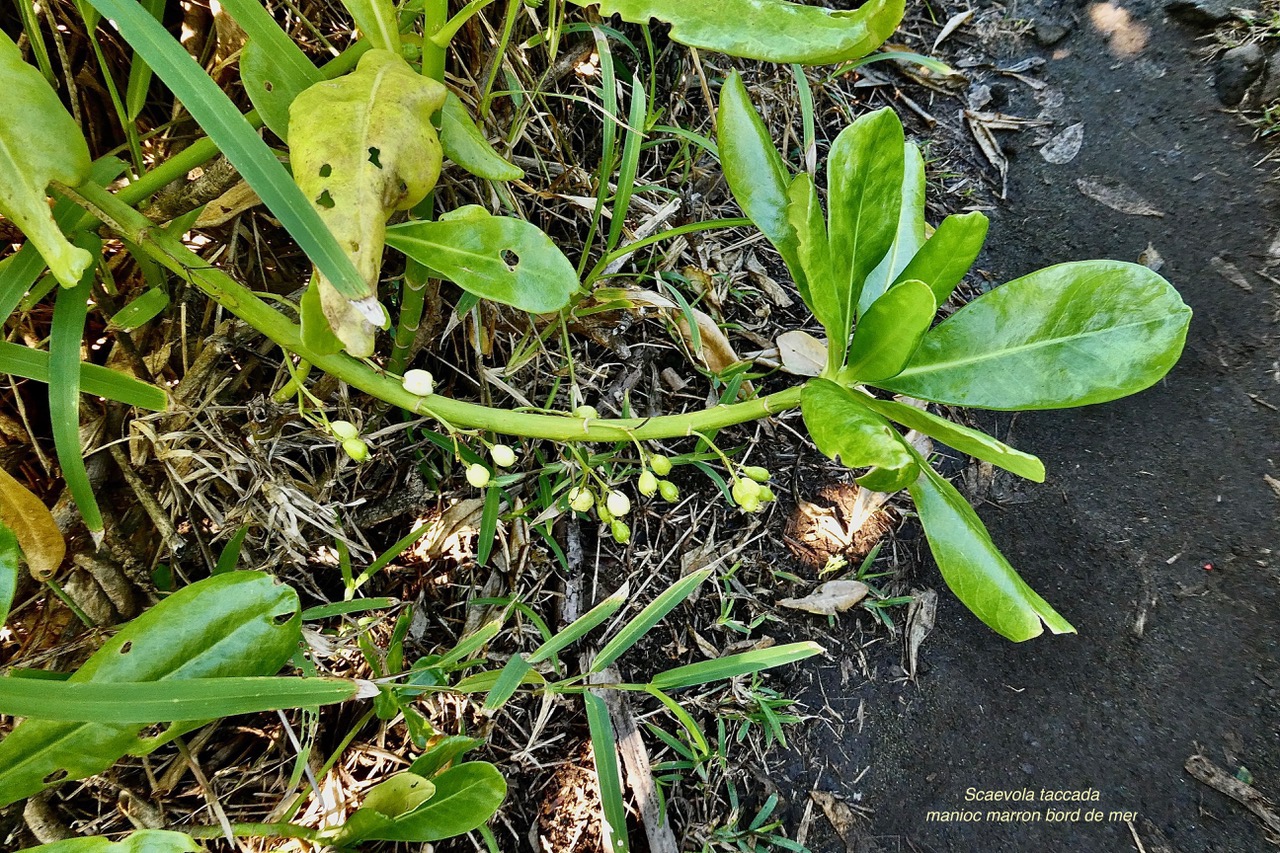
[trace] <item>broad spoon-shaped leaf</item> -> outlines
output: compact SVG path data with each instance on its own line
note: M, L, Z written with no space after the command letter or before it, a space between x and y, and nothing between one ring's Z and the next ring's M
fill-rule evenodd
M331 327L351 355L364 358L372 354L375 328L385 328L389 319L376 297L388 218L396 211L413 207L433 189L442 165L442 150L430 117L442 107L447 93L442 84L414 72L399 56L384 50L371 50L362 57L356 71L338 80L316 84L297 97L291 105L289 134L294 178L350 258L366 284L361 298L347 299L321 275L318 281L321 305Z
M916 479L918 472L916 459L902 437L889 422L863 404L859 395L828 380L812 379L802 389L802 415L806 427L821 452L849 468L870 467L874 470L857 479L859 484L874 491L893 493L905 488Z
M859 58L871 52L892 34L903 16L903 0L869 0L856 10L837 11L780 0L571 0L581 6L599 5L601 16L617 14L626 21L644 24L652 18L671 24L670 38L678 43L731 55L777 63L830 64Z
M68 681L113 683L221 677L274 675L295 651L301 634L297 593L264 574L246 571L221 574L181 589L121 628ZM123 755L145 755L177 735L197 727L201 723L177 721L152 737L143 724L75 723L28 719L16 727L0 744L0 806L7 805L61 781L81 779L104 771Z
M18 226L37 248L56 279L63 287L74 287L94 260L89 252L71 245L55 223L46 200L46 188L52 180L73 187L87 178L91 164L87 144L79 128L38 70L24 62L16 45L6 34L0 31L0 112L4 117L0 124L0 214Z

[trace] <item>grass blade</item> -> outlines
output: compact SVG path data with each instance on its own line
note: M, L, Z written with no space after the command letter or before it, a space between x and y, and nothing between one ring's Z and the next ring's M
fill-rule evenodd
M344 297L361 300L366 284L309 202L270 149L222 91L185 50L136 0L87 0L114 24L125 39L162 79L321 272Z
M626 827L626 811L618 760L616 736L604 700L591 693L584 693L591 742L595 761L606 832L602 844L602 849L618 853L629 853L629 844Z
M168 408L167 395L163 389L141 381L110 368L78 361L78 347L76 353L79 369L79 384L82 392L160 413ZM0 341L0 372L44 383L50 383L51 370L49 353L14 343ZM60 372L59 376L71 375Z
M555 636L541 645L529 658L529 663L534 664L551 658L584 636L611 616L626 602L630 587L625 583L618 591L598 604L585 614L581 616Z
M51 327L49 365L51 374L60 380L49 384L49 404L55 448L64 479L88 529L95 540L100 540L104 527L103 520L93 492L85 464L84 451L80 443L80 354L92 282L96 272L96 264L92 264L75 287L61 289L58 293ZM100 240L88 235L81 235L75 243L98 258L101 248Z
M16 535L0 521L0 627L4 626L16 592L20 553Z
M524 681L526 676L531 671L531 666L521 655L514 655L503 668L497 680L487 696L483 706L485 711L495 711L499 709L509 700Z
M709 568L691 574L672 585L624 626L620 632L597 654L590 669L590 673L598 673L611 664L672 610L686 599L712 573Z
M800 642L707 660L671 669L658 674L650 681L653 687L662 691L676 690L759 671L792 663L825 652L822 646L812 642Z
M0 678L0 710L9 715L61 722L91 722L100 724L150 723L217 718L232 715L342 703L356 698L368 682L335 678L229 677L197 679L170 679L152 682L115 683L105 682L60 682L32 679Z
M605 252L610 252L618 246L634 190L638 169L641 144L644 138L644 128L647 118L647 94L638 75L632 79L632 97L627 129L623 146L609 231Z

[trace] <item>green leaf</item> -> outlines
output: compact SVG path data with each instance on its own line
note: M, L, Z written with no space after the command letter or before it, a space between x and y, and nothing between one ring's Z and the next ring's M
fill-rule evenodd
M937 308L933 293L927 284L914 280L895 285L872 304L858 321L848 355L845 373L850 378L846 384L881 381L896 375L905 367L928 331Z
M62 105L57 95L38 70L22 61L21 52L7 34L0 32L0 104L5 119L0 124L0 214L15 224L39 251L49 268L63 287L74 287L94 261L93 254L71 244L56 225L46 201L46 189L53 180L71 187L79 184L88 176L91 164L87 144L78 126Z
M904 13L902 0L870 0L854 11L837 11L780 0L717 0L713 2L691 2L687 0L571 0L579 6L599 5L602 17L617 14L627 22L643 24L652 18L671 24L670 39L683 44L725 54L777 63L830 64L866 56L894 32Z
M436 789L434 795L417 808L399 817L373 835L369 839L423 843L449 838L469 832L486 823L506 798L507 784L496 767L488 762L466 762L444 771L430 780Z
M896 401L883 400L868 396L863 402L868 408L889 419L924 434L965 454L988 462L1034 482L1044 482L1045 466L1036 456L1017 450L980 431L958 424L919 408Z
M589 671L596 674L609 666L685 599L711 575L711 569L704 569L690 574L676 582L634 617L595 655Z
M87 0L114 24L124 38L166 84L278 220L337 290L350 298L359 299L366 286L332 234L267 145L220 88L173 37L135 0Z
M31 574L37 581L43 582L55 575L65 556L65 540L51 513L41 500L0 467L0 521L16 538Z
M375 786L367 794L362 805L346 822L337 835L334 846L346 849L364 839L379 838L395 824L396 820L422 806L437 792L432 781L410 772L402 772Z
M985 241L989 225L987 217L978 211L965 214L948 216L895 279L895 284L911 280L922 281L931 287L938 305L944 304L977 258Z
M265 125L282 140L288 140L289 106L296 97L312 85L321 81L324 77L292 39L281 28L260 0L228 0L222 4L223 8L244 31L248 39L239 59L241 79L247 94Z
M484 740L457 735L443 737L410 765L409 772L428 778L434 777L445 767L463 754L483 744Z
M80 390L84 393L102 397L153 411L166 411L168 403L166 392L162 388L143 382L114 369L82 362L79 364ZM0 341L0 372L45 383L50 382L50 354L15 343Z
M897 233L889 250L864 283L859 301L858 314L863 313L884 293L926 241L926 177L924 160L918 146L908 142L904 147L904 171Z
M757 672L795 662L825 652L821 646L812 642L799 642L707 660L671 669L658 674L651 679L650 685L661 691L676 690L709 682Z
M605 820L604 835L600 849L628 853L629 849L625 803L618 759L616 735L605 702L598 695L588 692L583 694L587 715L590 737L596 768L597 781Z
M264 573L234 572L199 581L174 593L125 626L111 638L66 682L116 685L129 682L273 675L293 655L301 636L297 594ZM151 737L141 724L78 723L26 720L0 742L0 807L19 800L63 779L78 780L102 772L124 755L143 756L177 735L200 726L199 722L177 722Z
M113 842L102 836L74 838L25 849L19 853L200 853L202 849L191 837L183 833L163 830L142 830L132 834L120 842Z
M847 265L847 269L836 269L835 296L842 308L839 326L844 333L831 341L840 356L835 363L842 363L847 338L857 314L860 295L866 278L879 264L892 245L898 230L904 173L904 145L902 124L890 108L884 108L859 118L839 134L831 149L828 161L829 237L832 257Z
M388 218L398 210L406 210L420 203L436 184L442 164L442 150L430 117L443 106L446 90L439 82L418 74L399 55L375 48L362 56L355 72L336 80L317 83L295 98L290 107L290 149L295 181L356 267L364 283L357 294L343 293L331 283L321 268L318 280L320 303L329 325L351 355L365 358L373 353L375 329L386 328L390 320L376 298Z
M169 304L169 297L166 291L159 287L146 290L131 301L112 316L107 327L108 331L122 330L126 332L132 332L158 316Z
M523 219L493 216L479 206L467 206L446 214L438 221L416 221L387 228L387 244L430 269L434 275L452 281L470 293L532 313L551 313L565 307L580 285L574 267L545 233Z
M828 380L812 379L802 389L801 405L803 420L818 449L827 456L850 468L872 467L872 471L856 480L859 484L871 490L892 493L906 487L918 475L918 467L912 452L900 435L886 420L868 408L858 395Z
M806 273L798 255L798 238L788 217L789 178L787 169L762 119L754 107L739 74L734 70L723 84L716 119L717 140L723 172L735 199L744 212L780 253L792 274L802 298L812 307Z
M973 509L952 485L922 462L920 477L909 488L932 552L945 581L964 605L997 633L1018 643L1040 635L1046 625L1053 633L1074 633L1075 629L1024 582L992 542L988 533Z
M883 388L933 402L998 410L1052 409L1106 402L1144 389L1161 379L1176 362L1184 345L1191 313L1171 284L1144 266L1114 261L1089 261L1051 266L1004 285L969 303L926 335L907 368L891 380L878 383Z
M530 673L532 667L520 654L511 657L503 668L497 680L485 699L483 707L487 711L494 711L500 709L510 699L525 680L526 675Z
M625 583L621 588L570 624L535 650L528 660L530 664L536 664L549 659L583 637L596 627L604 622L626 603L630 587Z
M391 0L341 0L351 15L361 33L368 39L375 49L384 50L399 55L401 51L401 43L398 18Z
M49 405L55 448L64 479L85 524L95 541L100 542L104 524L89 478L85 462L86 453L80 442L80 355L92 284L97 268L90 264L78 285L61 289L56 299L50 334L49 366L51 374L61 380L48 384ZM79 234L76 243L83 248L92 248L91 255L95 257L101 252L101 242L93 235Z
M127 683L53 682L0 678L0 713L40 720L113 724L168 722L334 704L353 700L360 691L361 684L350 679L326 678L245 677L241 678L204 678Z
M794 249L799 269L799 280L814 283L808 285L802 295L813 313L826 330L829 339L837 339L848 332L842 325L843 310L839 301L835 284L835 268L831 253L826 221L813 179L806 173L800 173L793 179L788 189L787 216L796 244ZM830 366L834 369L840 366L832 361Z
M495 151L484 134L473 120L465 105L454 93L448 91L441 115L440 140L445 154L449 159L473 175L493 181L512 181L524 177L524 171L510 163Z
M16 592L20 558L20 551L17 538L11 529L0 520L0 627L4 626L13 603Z

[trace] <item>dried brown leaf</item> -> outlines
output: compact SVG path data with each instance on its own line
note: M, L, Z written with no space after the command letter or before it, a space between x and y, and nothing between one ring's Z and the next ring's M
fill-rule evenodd
M0 520L14 533L32 576L37 580L43 582L54 576L65 556L65 542L52 514L42 501L6 472L0 468Z
M777 606L804 611L818 615L831 616L850 609L860 603L866 596L869 590L867 584L854 580L837 580L827 582L821 585L808 595L801 598L792 598L782 599L777 602Z
M1164 213L1119 180L1102 176L1091 176L1078 179L1076 183L1079 190L1085 196L1119 212L1129 215L1164 217Z

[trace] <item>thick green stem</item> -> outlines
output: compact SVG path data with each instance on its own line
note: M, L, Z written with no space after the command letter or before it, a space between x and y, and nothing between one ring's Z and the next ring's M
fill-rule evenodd
M321 833L314 829L289 823L236 823L230 825L233 837L249 837L316 840ZM223 826L214 825L180 827L178 830L198 839L213 839L226 837Z
M196 286L282 348L356 388L386 402L457 428L481 429L498 433L566 442L652 440L689 436L767 417L800 406L800 386L738 404L717 406L700 412L643 419L608 419L592 420L487 407L436 395L421 397L405 391L399 379L345 354L323 355L303 345L299 327L239 283L206 262L106 190L90 184L61 190L87 208L91 213L159 263Z

